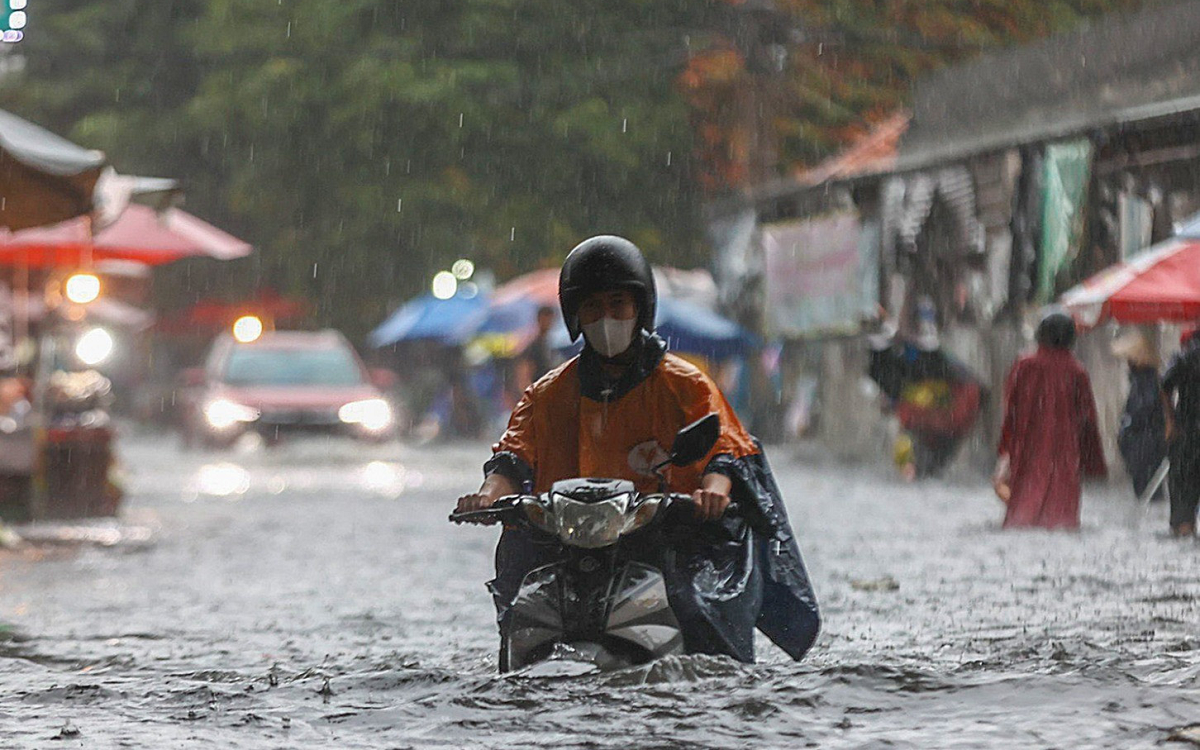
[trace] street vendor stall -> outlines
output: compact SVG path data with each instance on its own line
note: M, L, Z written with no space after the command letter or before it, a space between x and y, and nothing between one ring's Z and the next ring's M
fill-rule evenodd
M14 231L73 218L93 211L95 188L105 169L106 159L101 152L80 147L8 112L0 111L0 196L0 227ZM0 379L0 518L11 518L24 512L37 459L33 424L31 380L15 376L15 346L24 331L14 329L14 297L6 287L0 295L0 365L6 376Z
M32 480L32 490L23 497L10 495L0 514L12 518L70 518L117 514L121 491L113 478L115 465L114 434L108 411L114 395L110 371L101 372L114 348L114 332L146 329L153 315L114 297L105 288L112 279L99 273L107 264L148 267L196 256L230 259L247 256L252 246L178 209L158 210L130 203L112 223L99 229L89 217L80 217L48 227L31 228L0 237L0 267L19 267L38 294L17 295L16 314L36 342L28 421L18 439L33 444L32 463L25 471Z

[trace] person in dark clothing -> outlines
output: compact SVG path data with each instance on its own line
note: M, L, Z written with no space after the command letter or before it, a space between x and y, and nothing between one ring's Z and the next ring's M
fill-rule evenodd
M1198 502L1200 498L1200 338L1193 329L1182 337L1182 349L1174 358L1164 374L1162 385L1164 400L1170 471L1168 476L1170 501L1170 529L1173 536L1188 537L1194 536Z
M550 332L559 312L551 306L541 306L537 313L537 333L535 337L518 357L518 383L520 391L539 379L557 365L557 358L551 344Z
M1159 359L1157 353L1146 336L1139 331L1132 331L1117 339L1113 346L1113 352L1126 361L1128 366L1130 387L1118 431L1117 444L1131 479L1136 497L1142 497L1155 473L1167 455L1165 431L1166 422L1162 403L1159 378ZM1161 486L1152 499L1161 500L1166 498Z

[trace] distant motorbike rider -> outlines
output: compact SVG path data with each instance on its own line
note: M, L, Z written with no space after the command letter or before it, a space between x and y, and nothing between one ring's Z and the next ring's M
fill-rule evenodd
M664 470L671 490L692 495L696 514L706 522L677 549L662 552L661 566L688 652L722 654L747 662L754 660L753 631L756 626L796 660L811 647L819 627L818 608L774 478L757 441L747 433L715 384L695 367L667 352L665 342L653 333L657 295L650 266L634 243L616 236L596 236L581 243L567 256L560 274L559 297L564 320L573 341L584 336L582 353L547 374L527 388L490 460L484 465L485 479L479 491L458 499L457 511L484 509L506 494L548 491L555 481L584 476L632 480L640 492L657 492L659 483L650 469L665 458L677 430L711 412L720 416L721 436L706 458L695 465ZM496 550L496 578L490 583L502 632L508 610L526 573L550 560L551 553L523 528L505 527ZM732 502L739 513L725 514Z

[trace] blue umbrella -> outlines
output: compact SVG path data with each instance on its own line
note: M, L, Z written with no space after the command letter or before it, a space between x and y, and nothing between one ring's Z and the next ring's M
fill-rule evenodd
M656 331L667 343L671 351L701 355L713 360L720 360L732 356L745 354L760 343L756 336L738 324L699 304L677 299L658 297L656 317ZM567 331L565 327L554 329L551 339L553 347L562 350L570 350L579 346L569 341Z
M536 301L526 298L518 298L505 303L491 305L484 316L480 320L479 324L474 333L479 334L495 333L500 334L511 334L533 329L540 305Z
M670 350L701 355L713 360L719 360L732 356L744 354L759 343L754 335L738 324L701 305L683 300L659 297L656 319L656 333L667 341Z
M471 330L486 310L488 300L482 295L457 295L448 299L439 299L430 294L425 294L410 301L394 312L382 323L368 335L368 341L375 348L392 345L402 341L431 340L449 344L462 343L465 331Z

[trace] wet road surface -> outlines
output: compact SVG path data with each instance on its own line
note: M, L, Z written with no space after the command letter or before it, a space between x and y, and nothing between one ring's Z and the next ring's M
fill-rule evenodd
M675 658L641 670L572 679L501 678L494 673L496 637L486 590L495 529L454 527L444 520L454 496L477 486L486 445L365 447L319 440L235 453L179 452L172 437L125 438L121 451L131 477L123 524L152 529L152 542L88 547L44 559L8 558L0 574L0 745L7 747L403 748L418 747L690 748L695 747L1160 747L1172 732L1200 722L1200 546L1165 538L1166 508L1138 509L1121 488L1088 488L1082 533L999 532L1000 506L985 482L900 485L884 471L799 461L786 446L770 451L823 609L824 629L810 657L796 665L762 639L757 666L704 657Z

